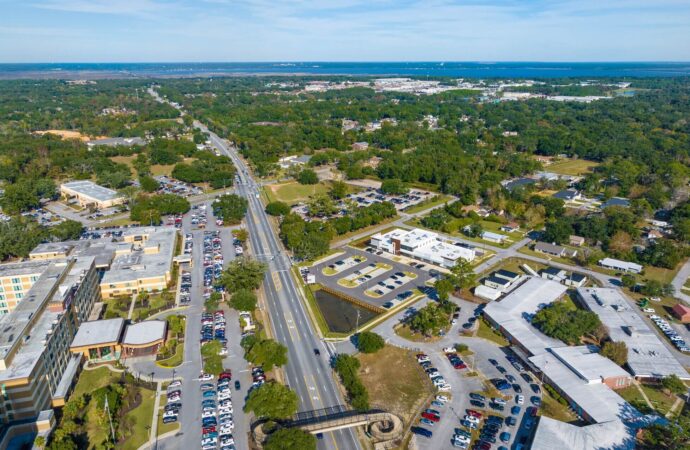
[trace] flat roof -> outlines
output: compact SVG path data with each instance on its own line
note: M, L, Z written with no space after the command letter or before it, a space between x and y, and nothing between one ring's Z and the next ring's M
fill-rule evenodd
M616 259L607 257L599 260L599 264L605 266L615 267L627 269L635 269L639 271L643 270L643 266L635 263Z
M44 261L27 261L12 263L0 264L0 277L9 277L33 275L41 274L46 270L51 263L51 261L46 260Z
M100 201L107 201L124 197L113 190L96 184L88 180L78 180L61 184L61 188L66 188L85 196Z
M507 236L501 234L488 231L483 231L481 235L483 239L484 238L490 238L498 240L503 240L507 238Z
M623 377L630 378L630 374L622 368L609 359L598 354L596 349L586 346L574 346L572 347L560 347L552 348L551 351L555 356L579 375L583 380L595 382L599 382L604 379L609 378Z
M63 253L68 254L74 246L73 244L66 242L48 242L46 243L40 243L30 252L29 256L42 254L47 253Z
M637 312L633 310L629 302L619 290L608 288L578 288L577 292L587 308L597 314L604 325L608 327L611 340L625 342L628 348L628 365L635 376L660 378L674 374L683 379L690 380L690 375L664 344L661 339L649 326Z
M123 345L144 345L152 343L165 338L166 326L166 322L159 320L150 320L132 324L127 326L122 342Z
M124 326L124 319L120 318L83 322L80 326L70 346L71 347L87 347L119 342L120 337Z
M538 277L528 277L526 281L520 285L502 299L488 304L484 309L484 313L505 330L509 334L533 354L545 353L547 347L564 346L561 341L548 337L537 329L528 321L539 309L552 303L561 297L567 290L566 286L556 282Z

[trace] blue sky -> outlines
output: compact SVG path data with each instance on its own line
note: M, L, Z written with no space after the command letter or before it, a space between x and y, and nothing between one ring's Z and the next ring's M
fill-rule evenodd
M690 61L690 0L290 0L0 0L0 62L293 61L674 61Z

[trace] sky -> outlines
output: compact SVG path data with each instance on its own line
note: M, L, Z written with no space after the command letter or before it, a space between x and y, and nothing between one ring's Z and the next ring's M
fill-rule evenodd
M690 61L690 0L282 0L0 0L0 62L242 62L271 61L685 61Z

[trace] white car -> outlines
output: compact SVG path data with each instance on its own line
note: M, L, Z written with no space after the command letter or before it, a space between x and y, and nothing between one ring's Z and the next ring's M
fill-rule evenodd
M437 390L446 392L451 390L451 385L447 383L439 386L437 386Z
M477 424L479 423L479 418L469 415L465 415L464 418L466 421Z
M438 394L440 395L436 395L435 400L439 401L443 403L445 403L449 401L449 399L447 396Z
M443 347L443 352L446 353L456 353L456 351L454 347L445 347L444 349Z
M216 416L215 411L208 410L210 411L204 411L202 414L202 419L205 418L215 417Z
M516 404L521 405L524 403L524 396L522 395L516 395L515 400Z
M174 387L178 387L181 386L182 382L179 380L174 380L167 386L170 388Z
M492 398L492 402L493 402L500 405L506 405L506 401L504 399L500 398Z
M209 381L214 379L214 376L211 374L202 373L199 377L199 380L202 381Z
M654 313L656 312L655 309L651 308L645 308L644 307L643 312L648 313Z

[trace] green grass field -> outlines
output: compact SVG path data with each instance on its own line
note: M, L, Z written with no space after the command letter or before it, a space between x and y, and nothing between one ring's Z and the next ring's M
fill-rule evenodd
M451 201L453 198L447 195L440 194L431 198L427 201L422 202L418 204L405 209L405 213L412 214L420 212L425 210Z
M128 431L130 433L127 438L123 443L119 443L116 448L127 450L135 450L149 440L149 429L151 425L155 396L155 392L147 389L139 389L142 397L141 403L135 408L125 415L131 420L132 426Z
M559 174L577 176L585 175L590 172L600 164L596 162L580 159L568 159L559 161L545 167L545 171L553 172Z
M328 193L329 187L326 183L320 183L313 185L302 185L296 182L285 183L265 186L265 190L270 201L280 201L291 204L308 200L311 196Z

